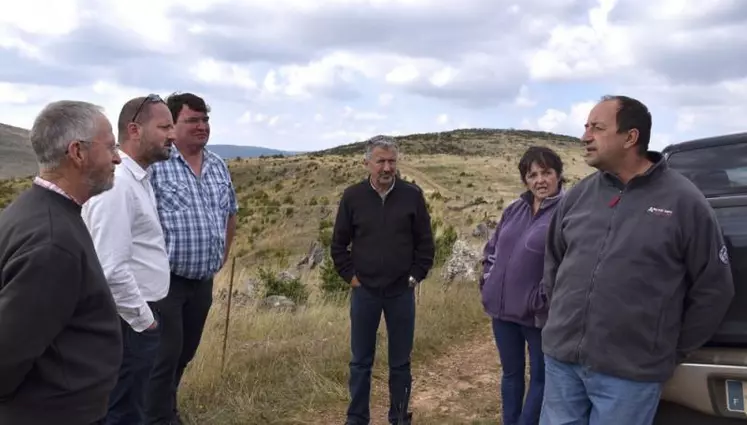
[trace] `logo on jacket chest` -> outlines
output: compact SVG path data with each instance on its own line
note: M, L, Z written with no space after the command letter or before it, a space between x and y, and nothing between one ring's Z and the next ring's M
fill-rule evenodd
M648 213L656 216L665 217L671 217L673 213L672 211L664 208L662 208L651 206L645 211Z

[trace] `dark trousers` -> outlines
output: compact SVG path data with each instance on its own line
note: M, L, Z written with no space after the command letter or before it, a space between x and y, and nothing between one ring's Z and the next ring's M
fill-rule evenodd
M156 329L151 330L147 329L142 332L137 332L125 321L120 318L123 338L123 359L121 364L117 383L110 395L108 412L105 421L105 425L139 425L144 423L144 406L148 382L151 370L158 352L161 329L160 319L157 312L152 303L149 303L158 323Z
M501 424L508 425L538 425L541 411L545 381L545 367L541 341L541 328L523 326L515 323L493 319L492 324L495 339L499 353L502 371L501 390L503 419ZM530 379L529 390L525 398L525 352L527 345L530 359Z
M171 274L170 289L167 297L157 303L162 320L160 348L152 371L146 399L146 423L153 425L175 420L177 413L177 392L184 370L195 354L199 345L207 315L212 303L213 279L197 280L188 279Z
M410 424L408 411L412 379L410 357L413 346L415 319L415 303L414 290L409 288L399 295L385 296L374 289L368 289L361 287L352 289L350 310L351 328L351 341L352 359L350 363L349 387L351 398L347 413L348 425L368 424L370 420L370 401L371 375L375 354L377 332L383 311L387 329L388 345L390 407L388 417L390 424Z

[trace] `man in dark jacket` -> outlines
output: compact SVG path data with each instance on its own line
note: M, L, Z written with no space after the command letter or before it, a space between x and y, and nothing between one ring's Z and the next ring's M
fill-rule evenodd
M87 200L112 188L115 165L120 163L111 124L99 107L86 102L60 101L48 104L35 120L28 136L41 170L30 188L21 194L0 214L0 425L80 425L103 424L111 391L115 386L122 357L122 334L114 300L89 233L81 216L81 207Z
M370 419L370 401L371 371L374 359L377 332L382 312L386 320L389 347L390 399L389 422L398 425L411 424L411 415L408 411L411 383L410 356L413 344L415 317L414 289L427 275L433 263L434 247L430 218L421 189L397 177L396 166L398 151L393 139L377 135L366 143L365 163L370 173L366 180L348 187L344 192L338 208L331 246L331 254L338 274L352 286L351 303L351 341L350 386L351 400L347 414L347 425L368 424Z
M668 167L661 154L648 150L651 128L651 115L641 102L624 96L604 97L590 112L583 139L586 163L600 170L573 186L559 205L549 228L543 282L549 305L549 316L542 333L543 350L546 355L545 394L540 425L551 425L584 423L589 425L652 424L664 382L670 378L676 365L707 341L715 333L731 302L734 292L725 244L713 211L700 191L685 177Z

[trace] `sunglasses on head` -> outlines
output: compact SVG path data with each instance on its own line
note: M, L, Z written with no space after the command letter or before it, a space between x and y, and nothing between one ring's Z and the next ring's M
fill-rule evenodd
M143 106L148 102L154 103L155 102L161 102L165 103L161 97L159 95L150 93L152 94L147 95L140 104L133 116L131 120L131 122L135 122L136 119L139 114L142 110Z

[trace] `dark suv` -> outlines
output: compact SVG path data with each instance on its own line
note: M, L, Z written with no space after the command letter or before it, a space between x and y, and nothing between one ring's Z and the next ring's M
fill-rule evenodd
M715 212L726 240L735 287L735 297L725 319L711 340L676 369L673 377L666 383L655 424L689 425L747 424L747 132L690 141L667 146L663 151L671 168L677 170L690 179L704 193Z

